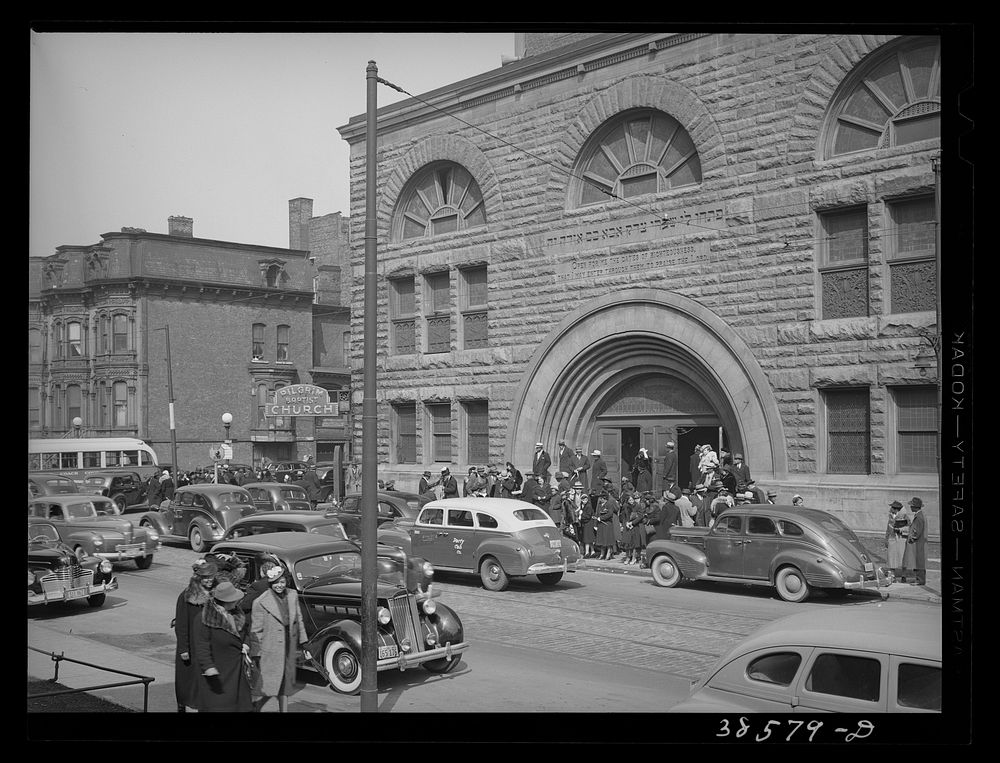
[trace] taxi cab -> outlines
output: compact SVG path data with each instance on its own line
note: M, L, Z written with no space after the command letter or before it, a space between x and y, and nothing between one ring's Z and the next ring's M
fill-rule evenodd
M431 501L424 506L414 518L401 517L378 527L378 542L396 546L406 552L427 559L437 571L479 574L483 587L493 591L506 590L512 577L534 576L545 586L556 585L567 572L576 572L582 556L576 543L565 537L545 511L524 501L501 498L464 497Z

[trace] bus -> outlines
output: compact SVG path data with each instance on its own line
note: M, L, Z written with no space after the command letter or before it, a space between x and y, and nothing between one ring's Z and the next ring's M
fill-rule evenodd
M135 438L113 438L55 438L29 439L28 470L54 472L68 476L80 483L87 475L106 469L122 469L137 472L143 480L161 470L155 451L145 441Z

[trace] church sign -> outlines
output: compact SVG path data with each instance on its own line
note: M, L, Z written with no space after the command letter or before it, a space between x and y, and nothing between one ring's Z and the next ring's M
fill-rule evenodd
M338 415L338 402L331 402L328 391L320 387L309 384L295 384L279 388L274 392L275 398L274 402L265 404L264 409L265 416L324 416L329 417Z

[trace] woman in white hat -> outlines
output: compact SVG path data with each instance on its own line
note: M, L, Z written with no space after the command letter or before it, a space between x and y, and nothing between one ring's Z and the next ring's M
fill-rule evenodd
M261 577L268 582L269 588L253 601L251 613L250 640L250 657L257 662L260 673L260 686L255 690L254 709L259 711L270 697L278 697L279 712L287 712L287 697L303 687L296 680L296 663L299 650L308 661L311 656L306 647L308 639L296 591L288 587L285 569L278 563L271 562L261 565Z

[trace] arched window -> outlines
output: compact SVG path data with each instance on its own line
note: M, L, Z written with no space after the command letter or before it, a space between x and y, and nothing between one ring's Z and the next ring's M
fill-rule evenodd
M266 286L271 287L278 287L282 268L278 265L272 265L266 269Z
M42 344L42 335L40 330L35 328L29 328L29 363L43 363Z
M845 83L832 105L831 118L827 130L825 155L829 157L854 152L909 144L917 141L940 138L940 45L938 40L923 39L899 45L859 68Z
M606 201L613 196L627 199L700 183L702 179L700 160L695 145L686 130L674 118L657 110L643 109L629 111L611 120L599 129L584 147L577 165L573 206L583 206Z
M81 417L81 389L79 385L68 385L66 388L66 415L65 428L72 431L74 418Z
M429 165L413 177L404 190L397 211L393 229L395 240L405 240L438 235L485 225L487 221L484 202L478 183L464 167L450 162L440 162Z
M112 327L113 353L122 353L129 351L128 332L128 316L123 314L115 314L112 319Z
M114 382L113 388L114 427L128 427L128 397L127 384L124 382Z

